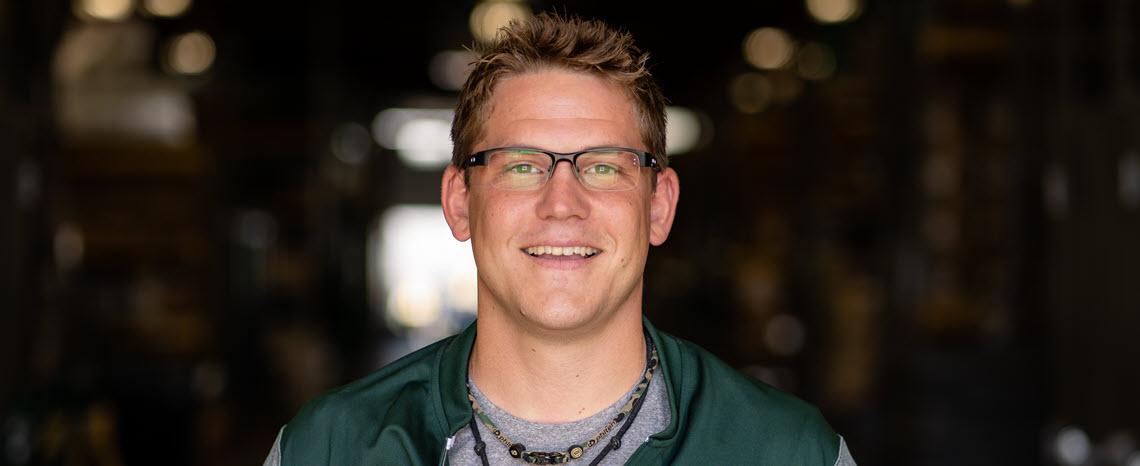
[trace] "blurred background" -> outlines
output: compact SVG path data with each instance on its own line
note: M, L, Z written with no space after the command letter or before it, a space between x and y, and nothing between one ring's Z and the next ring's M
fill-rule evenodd
M791 0L756 2L444 1L0 0L0 465L260 465L278 430L306 400L463 327L475 317L475 272L468 245L451 239L438 208L438 179L450 151L447 128L473 43L488 40L505 21L551 10L602 19L629 30L652 56L653 71L669 98L669 151L684 188L673 236L649 255L645 312L661 328L702 345L741 370L819 405L862 465L1140 465L1140 337L1140 42L1140 5L1130 0Z

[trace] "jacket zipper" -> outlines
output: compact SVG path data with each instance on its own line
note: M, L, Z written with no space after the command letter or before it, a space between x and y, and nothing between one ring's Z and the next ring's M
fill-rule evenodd
M448 464L448 460L449 452L454 443L455 435L448 437L447 436L444 448L439 459L438 466L444 466Z

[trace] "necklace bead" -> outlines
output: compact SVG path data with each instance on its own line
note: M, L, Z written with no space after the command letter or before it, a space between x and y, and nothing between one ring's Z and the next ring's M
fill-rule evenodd
M572 459L576 459L581 458L584 454L584 448L578 445L574 445L567 451Z

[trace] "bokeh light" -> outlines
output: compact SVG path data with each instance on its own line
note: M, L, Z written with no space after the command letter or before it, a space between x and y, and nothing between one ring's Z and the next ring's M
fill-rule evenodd
M1118 192L1122 206L1128 209L1135 209L1140 208L1140 154L1134 151L1130 151L1122 155L1118 162Z
M372 140L368 130L363 126L357 123L347 123L340 126L334 131L330 143L332 153L337 159L351 166L357 166L364 162L372 147Z
M927 157L922 168L922 185L925 193L933 199L938 200L946 200L951 199L959 193L961 172L957 159L953 156L940 153L934 153Z
M666 108L667 121L666 134L666 152L671 156L685 153L694 149L702 139L702 123L700 118L694 111L681 107L670 106Z
M414 169L437 169L446 165L451 160L452 144L450 138L450 128L453 112L449 109L425 109L393 108L381 111L373 120L371 128L374 140L382 147L395 151L402 162Z
M40 166L31 160L25 159L21 160L16 170L16 197L17 205L22 209L29 209L33 207L40 201L43 191L43 175Z
M213 39L205 33L200 31L195 31L177 36L171 41L168 49L167 62L170 70L178 74L191 75L201 74L210 68L215 60L216 50Z
M1055 219L1060 219L1065 217L1068 213L1070 201L1068 173L1059 163L1051 163L1047 167L1042 176L1042 194L1045 210Z
M789 35L781 29L770 27L766 27L755 30L748 34L743 45L744 56L749 63L762 70L769 70L781 68L791 62L795 52L795 44Z
M448 299L449 307L453 310L460 313L475 314L478 307L478 295L477 291L475 269L464 269L459 273L452 274L446 285L446 295Z
M445 90L457 90L461 89L470 71L472 62L477 58L473 52L466 50L448 50L437 53L431 60L429 67L429 76L435 86Z
M259 209L244 209L236 213L232 234L238 244L255 251L267 251L277 240L279 227L277 219L269 212Z
M60 269L66 270L73 269L80 265L83 259L85 251L85 244L84 235L77 225L71 224L63 224L55 232L53 244L53 248L56 264Z
M450 138L450 123L433 119L414 119L401 127L396 136L396 145L400 159L412 168L433 169L443 166L451 159L452 145Z
M498 0L500 1L488 1L477 4L471 13L469 23L472 33L476 39L482 42L493 42L499 29L508 24L513 20L523 20L528 18L533 14L527 5L512 1Z
M368 277L370 294L375 307L395 329L428 327L451 313L471 314L475 312L476 270L469 243L456 241L443 218L442 209L439 205L396 205L382 214L368 240Z
M770 319L764 330L764 339L766 347L773 353L780 356L791 356L797 353L802 349L805 339L805 328L800 320L788 314L777 314Z
M731 82L729 88L729 95L732 103L740 112L749 114L758 113L766 109L770 103L772 96L772 88L771 83L767 77L758 73L745 73L734 78Z
M1070 426L1060 430L1055 438L1054 453L1058 462L1063 465L1080 465L1085 464L1088 459L1091 452L1091 445L1090 440L1086 433L1078 427Z
M170 18L177 17L185 13L191 6L193 0L144 0L143 6L146 12L156 16Z
M134 5L132 0L75 0L73 4L75 15L83 19L91 19L109 21L117 21L125 19L131 14Z
M805 5L812 18L821 23L838 23L852 20L858 16L862 9L859 0L806 0Z
M419 328L428 326L438 320L441 314L441 306L440 291L429 283L422 281L406 280L397 284L395 288L390 292L388 303L388 316L396 325L411 328Z
M1102 458L1106 464L1127 466L1129 458L1132 454L1136 452L1136 440L1130 431L1123 429L1119 429L1108 434L1106 438L1095 447L1098 452L1098 456Z

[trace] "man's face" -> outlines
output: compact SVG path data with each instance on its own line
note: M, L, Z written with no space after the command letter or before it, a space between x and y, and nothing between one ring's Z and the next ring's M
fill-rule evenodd
M595 327L620 312L640 312L642 279L649 244L663 243L671 226L678 190L675 172L667 169L658 175L658 189L653 189L650 169L643 169L639 186L632 191L606 192L588 190L575 178L571 164L559 162L551 179L537 191L508 191L491 186L487 167L471 167L470 186L462 186L463 173L450 166L444 176L443 201L447 218L457 239L471 239L479 278L480 312L499 312L523 324L547 330L567 330ZM571 152L593 147L616 146L645 150L634 105L619 88L595 76L565 71L543 71L510 77L499 82L489 103L489 115L476 150L507 146L531 147L559 152ZM565 248L591 248L599 253L589 257L570 253ZM547 247L564 249L564 255L546 253Z

